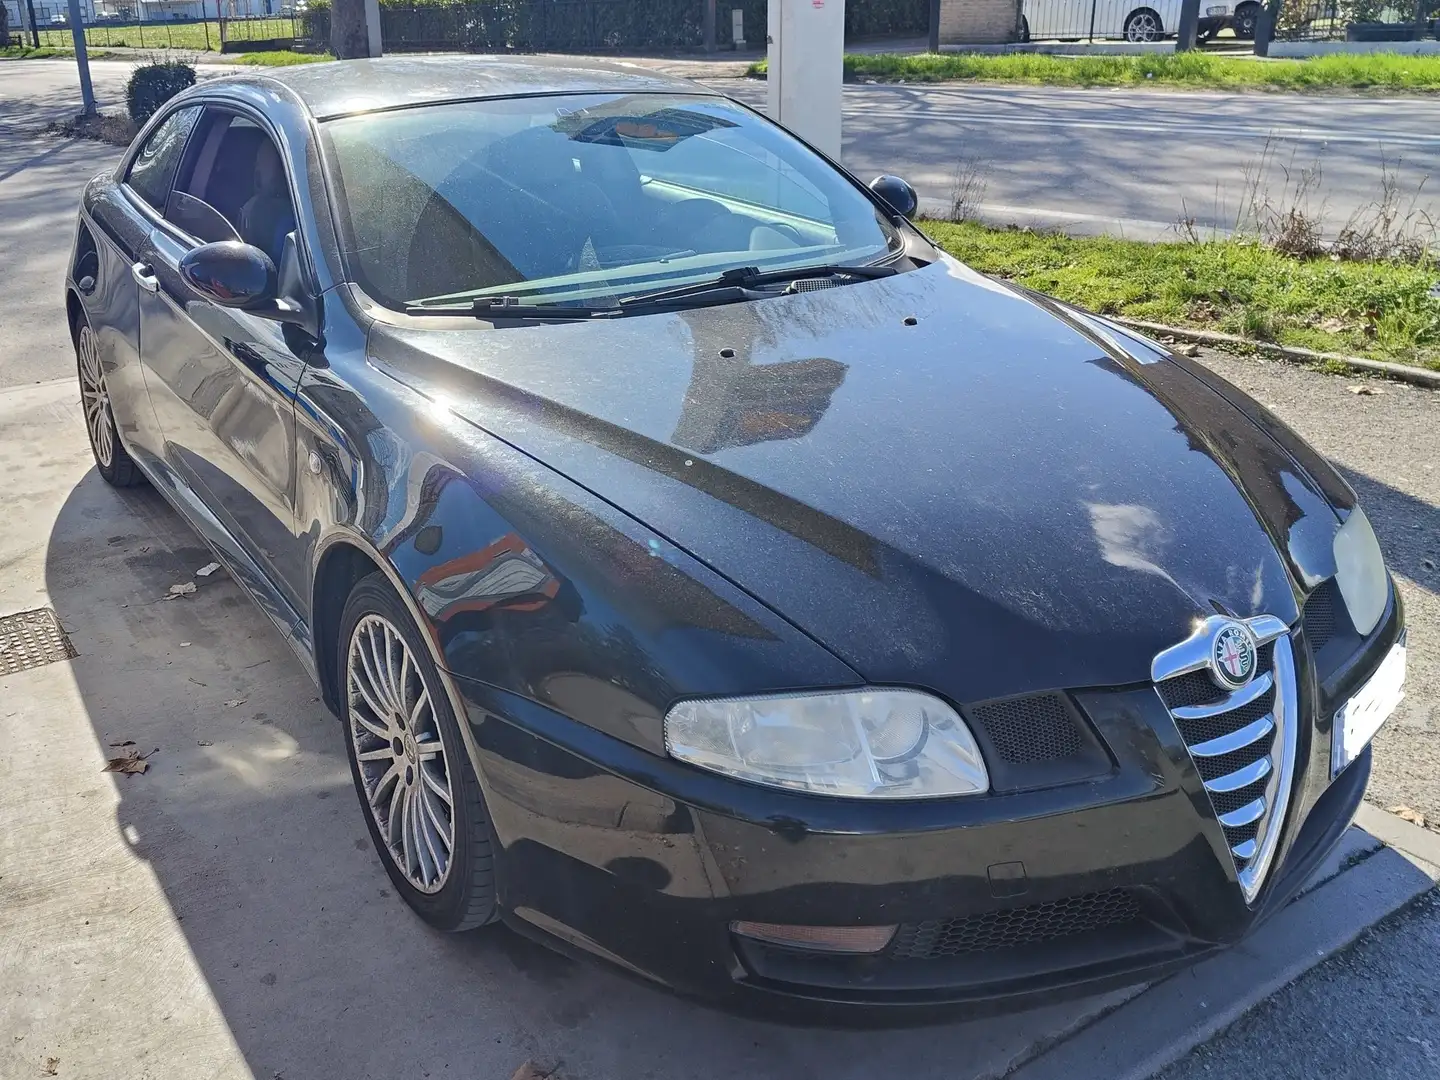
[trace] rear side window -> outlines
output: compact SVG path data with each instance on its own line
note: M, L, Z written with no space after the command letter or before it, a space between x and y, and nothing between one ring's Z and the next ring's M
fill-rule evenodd
M153 207L163 212L187 138L202 111L199 105L178 110L170 116L149 136L131 165L125 183L137 194Z

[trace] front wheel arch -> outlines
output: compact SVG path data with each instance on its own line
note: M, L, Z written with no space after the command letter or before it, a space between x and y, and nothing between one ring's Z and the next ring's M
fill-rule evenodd
M321 554L313 576L310 626L315 665L324 704L337 717L341 716L340 697L340 674L336 669L335 659L342 614L349 596L355 585L371 573L382 570L381 563L358 544L341 539L330 544Z

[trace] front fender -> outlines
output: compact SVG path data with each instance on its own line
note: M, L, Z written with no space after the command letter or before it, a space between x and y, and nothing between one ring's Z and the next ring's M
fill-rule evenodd
M323 569L338 544L355 549L382 568L429 639L438 665L447 671L543 703L567 716L657 754L664 754L663 716L681 698L746 694L859 684L857 673L780 616L633 518L524 453L484 432L369 364L341 364L307 373L300 387L301 462L315 455L297 498L298 526L315 535L312 622L319 628L332 582ZM317 654L327 648L325 633L315 632Z

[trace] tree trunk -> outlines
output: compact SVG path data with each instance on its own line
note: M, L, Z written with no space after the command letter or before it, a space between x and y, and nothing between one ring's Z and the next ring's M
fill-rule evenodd
M8 17L8 8L2 3L0 3L0 48L7 47L11 44Z
M369 56L369 45L365 14L365 0L331 0L330 18L331 22L331 50L337 59L363 58Z

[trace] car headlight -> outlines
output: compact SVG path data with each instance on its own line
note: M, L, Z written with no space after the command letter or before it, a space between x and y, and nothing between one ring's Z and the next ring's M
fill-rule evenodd
M987 769L971 732L959 715L942 701L918 691L876 689L683 702L670 709L665 720L666 747L671 756L703 768L751 782L827 795L857 798L922 798L979 794L989 790Z
M1362 636L1374 629L1384 611L1388 598L1388 580L1384 562L1376 536L1363 511L1357 505L1337 533L1333 542L1337 583L1354 626Z

